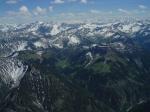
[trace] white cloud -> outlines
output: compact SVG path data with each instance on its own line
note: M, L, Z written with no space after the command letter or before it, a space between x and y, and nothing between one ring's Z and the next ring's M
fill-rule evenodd
M75 14L70 12L68 13L62 13L59 15L66 17L64 16L70 17L68 16L73 17L75 16Z
M53 3L56 4L60 4L64 3L64 0L54 0Z
M97 14L101 12L99 10L91 9L90 12L94 14Z
M20 12L25 13L29 12L28 8L25 6L21 6L19 10Z
M89 1L85 0L81 0L82 1L80 2L85 4Z
M39 6L38 6L34 9L31 11L29 11L28 7L24 5L25 6L21 6L18 10L19 11L8 11L6 12L8 16L13 17L19 17L26 18L26 17L30 18L36 16L36 17L40 17L41 15L44 16L45 16L49 13L47 12L52 12L53 10L53 6L50 6L46 8L42 8Z
M144 5L139 5L138 7L141 9L146 9L148 8Z
M31 15L27 7L28 6L21 6L19 10L19 13L23 15L27 16Z
M88 0L54 0L50 3L55 4L62 4L66 2L75 2L79 1L80 3L87 4L88 2Z
M53 6L49 6L48 9L51 13L53 10Z
M118 11L126 14L130 14L130 12L124 9L119 8Z
M19 0L7 0L6 3L9 4L15 4L19 2Z
M42 8L39 6L38 6L33 10L33 14L37 16L39 15L43 15L47 13L47 9L46 8Z
M7 11L7 14L10 16L31 16L31 14L26 6L22 6L18 9L20 10L16 12L14 11Z
M68 0L68 2L76 2L78 0Z

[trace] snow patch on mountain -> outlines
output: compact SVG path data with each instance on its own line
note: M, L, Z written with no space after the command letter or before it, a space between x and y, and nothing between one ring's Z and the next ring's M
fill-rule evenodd
M16 51L22 51L26 49L27 45L27 42L22 42L16 46L16 50L17 49Z
M113 36L115 34L112 32L106 32L105 35L106 38L109 37Z
M89 31L92 31L98 26L95 24L86 24L81 27L82 28L86 28L91 30Z
M81 43L80 42L80 41L77 37L73 36L69 37L69 43L67 44L73 45Z
M140 27L142 23L141 24L137 23L131 23L129 24L123 24L118 27L119 30L125 33L131 33L132 34L137 32L142 28Z
M64 45L57 44L53 44L53 46L57 48L61 48L62 50L63 46Z
M54 26L53 24L53 27L51 31L51 35L55 35L59 33L60 32L59 25L55 24Z
M33 43L36 48L48 48L49 44L49 41L47 39L43 38L42 38L38 40Z
M132 28L132 33L134 33L140 31L141 27L139 26L135 26L133 27Z
M91 52L87 52L89 53L86 53L86 56L89 60L88 64L86 64L86 67L90 65L92 62L94 58L93 57Z
M132 24L128 25L123 25L117 29L119 29L119 30L125 33L130 33L130 32L132 25Z

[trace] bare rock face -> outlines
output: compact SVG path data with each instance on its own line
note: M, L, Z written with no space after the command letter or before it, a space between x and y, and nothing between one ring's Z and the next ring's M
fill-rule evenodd
M6 96L12 89L18 87L20 83L20 82L24 75L27 70L28 66L23 65L22 62L17 59L13 58L0 58L0 104L3 101Z
M4 58L0 59L0 77L2 81L6 84L12 86L10 87L14 87L18 85L21 79L24 75L27 69L27 66L25 66L21 63L22 62L18 60L13 58Z

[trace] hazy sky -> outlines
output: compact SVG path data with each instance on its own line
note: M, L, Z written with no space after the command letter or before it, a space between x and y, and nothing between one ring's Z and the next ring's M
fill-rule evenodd
M75 21L73 22L84 21L96 21L96 20L121 17L132 17L139 18L137 17L144 18L149 18L150 16L150 0L0 0L0 23L20 23L36 21L65 21L70 22Z

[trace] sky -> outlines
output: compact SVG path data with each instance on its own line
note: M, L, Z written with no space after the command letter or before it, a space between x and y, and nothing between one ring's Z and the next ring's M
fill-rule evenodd
M37 21L41 21L52 22L50 21L57 22L74 22L93 21L91 22L107 19L122 18L126 17L139 18L144 18L149 19L150 17L150 0L0 0L0 24L16 24L32 22Z

